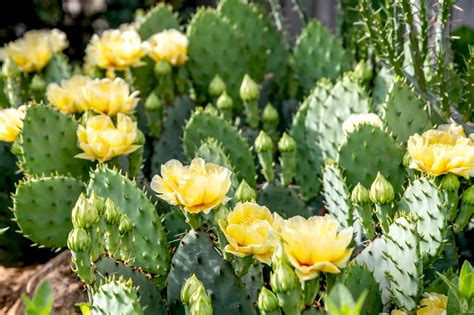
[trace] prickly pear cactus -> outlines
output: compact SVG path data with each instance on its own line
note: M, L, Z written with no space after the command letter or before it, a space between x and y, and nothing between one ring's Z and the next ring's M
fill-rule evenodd
M187 123L184 131L183 144L186 155L190 158L194 157L202 142L209 138L215 138L222 147L237 172L236 176L240 179L245 179L250 186L255 186L255 179L256 173L253 156L246 141L241 135L229 122L218 116L198 109L191 117Z
M85 191L85 187L84 183L72 177L58 176L52 177L32 178L24 182L20 182L17 187L16 193L13 197L14 203L13 211L17 222L23 235L31 239L39 245L52 248L58 248L65 247L69 231L72 229L71 216L71 212L81 192Z
M228 20L218 15L215 10L202 8L196 12L188 26L187 33L190 43L188 50L189 59L187 64L198 96L206 96L209 84L214 77L218 75L222 78L226 85L228 94L235 100L239 100L239 91L240 85L245 74L248 73L248 59L244 45L241 41L236 31Z
M126 244L122 244L123 250L128 253L135 259L129 265L139 267L144 271L156 275L158 285L164 285L165 277L169 268L169 255L166 235L160 219L153 205L144 192L139 189L135 183L113 170L103 168L99 168L91 174L91 178L88 189L89 195L93 192L99 196L105 198L110 198L120 209L124 213L128 216L135 228L133 231L134 236L130 243L130 248L125 248Z
M229 158L225 153L221 145L213 138L209 138L204 141L196 152L196 157L202 158L207 162L214 163L232 170L233 168Z
M100 286L100 281L104 281L112 276L122 277L126 280L132 279L133 286L139 288L137 292L140 299L139 301L142 307L144 315L159 314L165 314L166 312L159 289L148 279L144 273L133 269L121 262L117 261L110 257L104 255L99 261L95 262L96 272L98 276L96 279L96 286Z
M222 256L218 254L208 234L204 232L198 232L191 230L182 240L172 260L171 269L168 275L167 286L168 305L172 314L184 314L184 308L180 299L180 292L182 287L186 280L193 274L202 282L211 298L213 310L214 314L256 314L256 311L241 280L235 276L234 271L231 265L223 260Z
M87 160L75 158L74 156L82 152L77 145L77 141L76 130L79 124L70 117L52 108L41 105L35 105L28 108L24 121L23 131L19 140L21 150L19 158L21 168L29 174L36 175L44 175L49 176L57 173L87 179L89 169L93 164Z
M286 187L271 183L265 183L261 190L258 194L258 203L262 205L266 206L273 211L285 218L287 218L298 215L305 217L310 217L310 211L306 207L304 203L294 191L287 187Z
M353 222L353 213L350 201L350 193L346 185L342 172L336 163L329 161L325 165L323 171L323 193L326 206L329 213L331 214L345 227L351 226Z
M438 189L435 183L425 178L421 178L414 181L406 190L399 204L400 211L406 211L418 217L416 225L421 240L420 245L420 251L422 256L435 257L442 249L446 239L448 220L448 210L445 201L444 193Z
M360 182L366 187L370 187L379 172L383 174L397 191L400 191L405 181L405 171L402 165L403 158L401 149L395 142L393 138L379 128L369 125L364 125L357 127L354 131L347 135L340 149L338 162L344 170L348 185L353 188Z
M349 290L354 298L354 299L358 299L361 294L367 289L367 294L362 309L361 314L377 314L382 312L382 304L379 292L379 287L372 273L365 267L355 264L345 270L343 278L343 283Z
M400 143L405 143L411 135L418 133L420 134L432 127L430 118L426 110L423 102L415 93L415 91L399 78L396 78L393 82L388 91L387 99L386 99L384 107L384 118L385 126L389 132L393 133L395 140Z
M308 91L311 89L316 81L324 77L335 80L344 72L349 70L351 66L351 57L344 49L341 42L323 25L319 21L314 20L307 25L297 40L295 45L293 57L293 68L300 81L301 86Z
M59 84L63 80L69 79L71 75L68 63L65 56L60 54L54 54L53 56L44 70L44 78L47 84L51 83L55 83Z
M152 9L143 17L139 20L136 27L139 34L142 40L146 40L153 35L167 29L179 29L179 24L177 15L173 11L171 6L164 3L160 3Z
M175 100L173 105L165 109L165 117L163 131L158 140L154 142L154 150L151 162L152 171L153 175L159 173L161 165L172 159L176 159L184 162L185 157L183 151L183 149L179 144L183 135L183 129L194 107L193 103L188 97L180 96Z

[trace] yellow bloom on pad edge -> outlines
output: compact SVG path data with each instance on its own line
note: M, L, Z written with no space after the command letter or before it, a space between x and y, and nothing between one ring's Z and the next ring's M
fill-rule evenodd
M195 158L189 166L183 166L182 163L176 160L171 160L161 166L161 176L155 175L152 180L151 187L158 195L162 199L168 202L169 204L182 206L184 210L190 213L208 212L217 206L230 200L226 195L230 188L231 184L230 177L232 172L226 168L213 163L206 163L202 158Z
M226 220L219 220L219 225L229 243L225 248L226 251L241 257L252 255L257 259L262 262L269 265L271 264L271 258L279 242L278 237L273 230L273 215L267 207L251 202L244 202L236 205L233 211L228 214Z
M12 108L0 109L0 141L9 142L14 142L17 137L20 133L23 126L23 121L26 111L26 106L22 106L18 108Z
M448 126L442 126L436 130L429 130L421 135L417 134L410 137L407 144L409 154L412 160L410 167L425 172L430 175L437 176L444 174L451 173L468 178L474 176L474 141L466 136L461 126L450 125Z
M187 51L189 43L188 39L185 35L178 31L174 29L168 29L154 35L148 40L147 45L147 51L149 56L156 62L162 61L166 61L174 66L179 66L185 63L188 60Z
M61 111L69 114L81 112L85 111L87 108L87 104L85 99L83 95L83 90L92 80L88 77L80 75L75 75L70 79L61 81L61 85L54 83L49 84L46 93L48 100L53 106L57 108Z
M84 152L75 156L78 158L87 159L92 161L97 160L100 162L104 162L121 155L128 155L136 150L141 146L133 144L138 136L137 123L127 116L122 114L117 114L117 126L115 126L110 117L105 115L94 116L88 119L86 123L86 127L80 125L77 130L77 135L80 147Z
M323 216L314 216L307 219L297 216L284 220L280 216L275 216L274 227L279 231L284 244L284 249L291 264L295 267L296 273L301 281L311 280L317 276L319 272L337 273L341 272L339 268L344 267L352 254L353 248L348 248L353 236L353 231L352 227L339 231L340 224L336 219L329 215Z

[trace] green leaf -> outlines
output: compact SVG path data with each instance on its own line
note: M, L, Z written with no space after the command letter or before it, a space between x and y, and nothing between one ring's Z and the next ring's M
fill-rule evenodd
M460 306L461 304L462 306L462 300L461 293L456 284L451 281L445 276L442 274L438 272L436 272L438 276L439 277L447 284L450 290L450 293L451 291L458 302ZM456 280L457 278L453 279Z
M367 293L365 290L360 296L356 303L351 293L347 288L347 287L340 283L336 283L325 300L326 305L328 309L328 314L333 315L359 315L363 306Z
M463 265L461 269L459 280L459 289L462 296L468 301L473 297L474 293L474 272L473 268L470 263L466 260Z
M51 286L49 281L44 280L36 289L33 298L30 300L28 296L23 293L22 296L23 303L25 304L25 315L47 315L51 314L53 303L53 294Z

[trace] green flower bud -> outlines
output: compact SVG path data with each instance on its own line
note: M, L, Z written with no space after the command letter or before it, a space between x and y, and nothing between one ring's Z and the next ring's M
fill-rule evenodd
M70 250L78 252L81 251L86 251L86 250L90 249L91 242L90 237L88 233L85 229L76 227L71 230L68 236L67 245Z
M98 221L99 217L99 213L96 207L90 204L85 195L81 194L78 199L72 211L72 222L75 227L84 228L89 228Z
M137 134L134 144L140 145L144 145L146 140L144 133L140 130L138 128L137 133Z
M257 137L255 141L255 149L257 153L264 152L272 152L273 150L273 143L271 138L262 130Z
M370 198L368 189L360 183L358 183L354 188L351 194L351 199L354 204L366 204L370 202Z
M40 76L41 75L35 74L32 79L30 85L31 90L36 91L45 91L46 89L46 84L45 80Z
M211 114L212 115L218 116L219 114L218 110L210 103L209 103L206 107L204 111L207 113Z
M155 64L154 71L156 76L158 77L170 75L172 71L172 67L167 61L161 60Z
M209 85L209 86L208 90L210 95L213 97L217 97L221 95L226 90L226 86L224 82L219 75L216 75L212 80Z
M474 185L472 185L463 192L461 196L461 200L463 204L468 205L474 205Z
M243 179L237 189L235 193L235 197L237 201L238 202L255 201L256 199L256 193L254 189Z
M200 286L197 290L192 296L190 301L189 312L190 315L212 315L213 312L210 298L206 293L204 286Z
M92 192L92 193L88 200L91 206L96 208L100 217L105 211L105 202L103 198L95 194L95 192Z
M258 85L252 80L250 76L246 74L244 78L240 87L240 95L241 99L245 102L258 100L260 96L260 93Z
M109 198L105 201L105 219L106 223L111 224L118 224L120 221L122 213L118 206Z
M279 122L279 114L277 110L269 103L265 106L265 107L262 114L262 120L263 122L268 124L277 125Z
M299 281L294 271L288 265L283 263L278 263L276 267L271 275L270 279L271 287L276 293L280 293L287 292L295 288L299 285Z
M370 80L371 79L373 74L371 66L364 61L366 60L361 60L356 66L353 72L353 75L356 80L365 82Z
M442 179L440 184L440 188L449 192L457 192L460 186L460 182L457 176L451 173L447 173Z
M278 148L280 152L294 152L296 149L296 143L294 139L285 132L280 139L278 143Z
M277 296L271 291L264 287L263 287L261 291L260 292L257 303L258 309L261 311L267 312L271 312L276 310L279 309L279 305Z
M408 151L407 150L403 158L403 166L408 169L408 167L409 169L412 162L412 158Z
M218 109L224 110L225 109L229 109L229 110L233 108L233 101L226 91L224 91L217 100L217 102L216 104Z
M192 275L192 276L187 279L181 290L181 299L182 303L186 304L190 303L190 300L193 295L197 290L199 287L203 287L203 285L201 281L197 278L195 274Z
M153 92L151 93L150 93L145 101L144 106L147 111L156 111L160 110L163 106L161 101L157 94Z
M121 234L125 234L129 233L133 230L134 226L134 224L133 223L125 213L122 213L120 220L119 227L119 233Z
M377 176L371 186L370 193L370 197L373 203L381 205L383 204L387 204L392 202L394 198L394 191L393 187L385 178L379 171Z

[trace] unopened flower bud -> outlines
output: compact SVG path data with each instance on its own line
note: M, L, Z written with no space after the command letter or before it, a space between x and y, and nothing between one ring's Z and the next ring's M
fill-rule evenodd
M271 291L264 287L263 287L261 291L260 292L257 303L258 309L261 311L269 313L274 311L278 309L279 307L278 299L276 295Z
M121 218L121 214L122 214L118 206L109 198L108 197L105 203L105 219L106 223L111 224L117 224L119 223Z
M408 169L409 169L411 164L412 164L412 160L411 156L407 150L405 154L403 157L403 166Z
M269 103L265 106L265 107L262 114L262 121L267 124L277 125L279 122L279 114L277 110Z
M221 95L226 90L226 86L224 82L219 75L216 75L212 80L209 85L209 90L208 88L209 94L213 97L217 97Z
M296 149L296 143L294 139L285 132L278 142L278 148L280 152L294 152Z
M98 221L99 217L98 209L92 205L91 205L89 201L84 194L81 194L78 199L72 211L72 222L75 227L84 228L89 228Z
M472 185L463 192L461 196L461 200L463 204L468 205L474 205L474 185Z
M105 211L105 203L104 199L93 192L92 193L88 200L91 206L96 208L99 215L102 215Z
M91 242L90 238L86 230L82 228L78 228L76 227L72 230L71 230L68 236L67 245L70 250L75 251L84 251L90 248Z
M445 190L449 192L457 192L460 186L460 182L457 176L451 173L447 173L442 179L440 185L441 189Z
M217 102L216 104L218 109L222 110L229 109L229 110L233 108L233 101L226 91L224 91L217 100Z
M182 303L187 304L189 303L192 296L197 290L198 288L203 286L202 282L197 278L195 274L192 275L192 276L187 279L181 290L181 299Z
M276 293L287 292L291 290L299 285L299 281L295 273L288 265L283 263L279 263L276 267L271 275L270 279L271 287Z
M119 233L121 234L125 234L129 233L133 230L134 226L133 223L125 213L122 213L120 220L119 227Z
M257 153L264 152L269 152L273 151L273 143L271 138L262 130L257 137L255 141L255 149Z
M157 94L153 92L149 94L149 95L145 101L144 106L147 111L156 111L160 110L163 106L161 101Z
M255 201L256 199L256 193L254 189L243 179L237 189L235 193L235 197L237 202Z
M373 74L372 71L372 67L363 60L361 60L356 66L353 72L353 76L356 80L364 82L371 80Z
M370 198L368 189L360 183L358 183L354 188L351 194L351 199L354 204L366 204L370 202Z
M45 81L39 74L35 74L32 79L30 85L31 90L36 91L45 91L46 89L46 83Z
M213 313L211 301L205 290L204 286L200 286L197 290L192 296L190 301L189 310L189 314L192 315L212 315Z
M157 77L166 76L170 74L171 74L172 68L172 67L167 61L163 60L156 62L154 69L155 74Z
M260 93L258 85L252 80L250 76L246 74L244 78L240 87L240 95L241 99L245 102L258 100L260 96Z
M381 205L383 204L387 204L392 202L394 198L394 191L393 187L385 178L379 171L377 176L371 186L370 193L370 197L373 203Z

